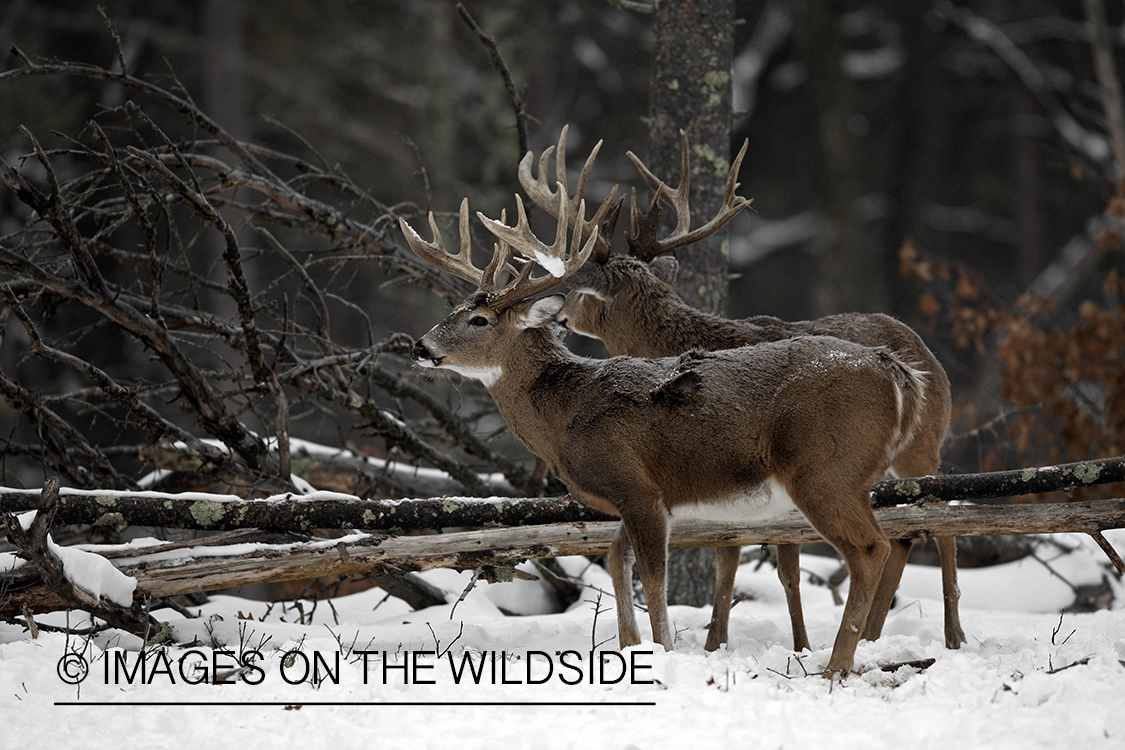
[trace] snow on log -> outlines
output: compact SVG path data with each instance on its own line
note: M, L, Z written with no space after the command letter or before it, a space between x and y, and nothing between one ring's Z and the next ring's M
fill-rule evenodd
M509 528L494 528L419 536L399 536L357 533L342 538L280 545L247 543L227 546L188 548L180 545L159 545L129 552L129 557L113 560L121 571L137 579L137 598L158 598L247 584L315 577L373 573L394 574L440 567L465 570L488 569L490 578L502 578L524 559L606 553L617 530L618 522L567 523ZM1083 502L1008 505L906 506L877 510L877 518L887 534L896 538L1068 532L1095 534L1106 529L1125 528L1125 500L1100 500ZM808 543L822 540L803 517L794 512L752 528L700 521L678 524L669 543L674 548L777 543ZM14 591L5 609L20 606L21 591Z
M62 488L57 504L56 522L70 524L155 526L217 531L251 528L264 530L308 532L313 529L356 529L395 531L419 529L488 528L605 520L609 518L567 497L537 498L464 498L450 497L395 500L365 500L341 493L319 492L303 495L289 493L260 500L244 500L236 496L184 493L85 491ZM1125 456L1061 465L1001 472L933 476L877 482L872 492L875 507L1009 496L1054 491L1125 481ZM22 512L40 508L39 491L0 488L0 512Z

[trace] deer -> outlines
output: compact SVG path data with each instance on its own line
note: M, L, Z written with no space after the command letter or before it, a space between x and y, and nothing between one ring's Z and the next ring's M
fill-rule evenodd
M912 328L886 314L844 313L807 321L789 322L763 315L734 321L705 313L685 304L672 287L678 263L671 253L713 235L752 202L736 194L738 173L749 142L744 143L728 172L723 203L714 218L693 231L688 200L690 167L688 139L681 130L681 180L675 191L650 171L634 153L626 153L655 195L647 213L639 211L635 189L632 194L628 254L612 254L610 244L621 203L593 217L599 228L591 260L569 276L570 293L556 320L572 332L601 340L611 356L657 357L674 356L695 348L714 351L767 343L797 336L829 335L866 346L885 346L928 374L929 381L918 430L889 466L884 478L905 478L938 473L941 449L950 421L951 398L948 377L936 357ZM520 162L517 177L532 203L558 218L558 207L565 198L573 228L574 208L582 198L601 141L594 146L581 171L574 194L566 195L566 130L564 126L557 145L547 148L539 158L537 173L533 173L533 154L529 151ZM895 539L862 637L873 641L880 636L913 543L908 539ZM938 536L935 541L941 560L945 647L956 650L966 639L959 619L955 538ZM726 642L735 571L741 558L737 547L716 547L716 588L708 650ZM786 594L796 651L809 648L800 597L799 545L777 545L778 575ZM677 224L667 237L658 238L663 202L671 208ZM547 181L552 151L555 156L556 189Z
M478 218L497 239L491 260L483 270L474 265L467 198L459 210L460 249L448 252L432 211L428 217L433 239L426 241L400 216L400 227L410 248L425 261L475 285L477 289L412 346L411 357L420 368L452 372L482 382L513 435L548 466L578 501L622 520L607 555L615 593L619 645L624 648L642 643L632 601L632 571L635 564L647 600L652 640L673 651L673 634L667 608L666 563L670 528L692 517L752 524L795 509L840 552L852 580L825 674L834 677L850 672L890 547L871 509L870 487L915 438L929 377L887 347L868 347L830 336L801 336L713 352L694 349L674 357L592 359L570 352L553 329L567 298L560 294L541 295L574 275L590 259L600 230L587 224L583 199L572 209L560 184L555 240L550 246L536 237L518 200L515 227L477 213ZM607 215L608 199L594 216Z

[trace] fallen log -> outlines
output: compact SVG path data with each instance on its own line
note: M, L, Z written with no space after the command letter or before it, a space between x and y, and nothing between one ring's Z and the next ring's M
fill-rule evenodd
M107 596L83 587L74 580L74 572L61 557L64 550L51 542L48 532L52 521L52 512L39 513L26 527L10 514L4 518L9 538L38 569L43 586L59 601L55 609L81 609L103 620L109 625L148 639L150 635L166 636L158 622L139 606L135 591L115 591ZM130 586L133 582L106 565L105 561L89 553L77 552L86 556L70 563L86 569L90 562L107 567L109 575ZM51 508L59 490L58 479L53 477L45 483L42 501ZM25 600L21 605L21 614L34 610Z
M398 531L427 529L432 530L472 527L503 527L608 520L612 517L597 512L568 497L527 498L499 498L446 497L397 500L367 500L335 492L316 492L309 495L286 494L258 500L246 500L237 496L200 493L118 492L62 489L55 517L56 523L101 526L145 526L214 531L254 528L264 531L308 532L314 529L350 529ZM0 513L17 513L40 509L39 490L0 489Z
M905 479L879 481L874 487L872 493L875 507L884 507L912 502L920 503L1006 497L1069 490L1074 488L1125 482L1125 455L1087 461L1006 471L965 474L951 474Z
M62 488L57 502L56 523L119 526L127 525L219 531L251 527L266 531L306 532L315 529L395 530L505 527L606 520L610 518L566 497L532 498L465 498L447 497L400 500L366 500L336 492L319 492L308 495L285 494L261 500L245 500L237 496L196 493L124 492L91 491ZM936 476L880 481L871 493L876 507L1007 496L1055 491L1125 481L1125 456L1090 461L1001 472ZM0 514L40 509L39 490L0 489Z
M377 534L355 534L338 539L280 545L252 545L249 551L244 547L165 550L161 547L130 551L130 557L114 560L120 571L137 579L137 599L170 597L193 592L291 579L373 573L396 574L442 567L463 570L486 569L490 580L510 577L516 564L526 559L606 553L617 530L617 522L571 522L513 528L495 528L420 536L396 536ZM1100 531L1125 527L1125 499L1062 503L977 506L906 506L877 510L878 521L889 536L900 538L1010 534L1085 533L1100 536ZM822 539L799 513L793 512L765 524L750 528L697 520L676 526L670 544L674 548L787 543L812 543ZM19 614L24 603L43 607L42 597L32 602L32 587L12 592L0 613Z

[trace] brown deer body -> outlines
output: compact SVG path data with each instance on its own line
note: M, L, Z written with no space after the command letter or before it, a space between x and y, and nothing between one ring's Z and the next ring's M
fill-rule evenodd
M902 478L937 474L940 462L940 451L949 424L951 400L947 375L938 360L911 327L883 314L846 313L808 321L788 322L768 316L731 320L701 312L685 304L670 286L675 276L675 259L659 256L711 234L749 203L735 195L735 179L745 148L731 167L723 209L716 218L700 229L691 232L687 196L688 155L686 137L683 146L681 185L674 192L649 172L635 156L629 155L656 194L648 216L639 214L634 195L629 255L611 255L604 236L593 259L567 278L572 291L557 319L570 330L602 340L611 356L670 357L695 348L714 351L778 341L795 336L829 335L869 347L885 346L928 375L928 385L918 427L911 442L893 458L886 476ZM959 618L955 538L936 538L942 569L946 647L957 648L965 639ZM873 640L880 635L911 548L911 540L895 540L863 637ZM738 549L718 548L714 613L707 648L716 648L725 641L734 577L739 559ZM809 648L799 595L798 546L778 545L778 572L788 600L796 650ZM553 213L557 195L545 182L550 149L540 158L538 179L532 176L530 152L521 163L520 181L535 203ZM678 223L670 238L656 239L660 200L672 204ZM556 175L561 174L558 191L565 193L565 129L558 145ZM597 148L586 163L573 203L582 193Z
M894 457L886 476L903 478L936 474L940 463L940 451L950 418L950 390L944 369L913 330L887 315L847 313L808 321L789 322L766 316L735 320L708 315L684 304L667 283L656 277L646 262L617 255L605 267L589 263L568 281L574 288L558 318L569 330L603 340L610 354L643 357L666 356L695 347L710 351L774 342L796 336L828 335L866 346L886 346L927 374L928 386L918 428L911 443ZM879 637L911 548L911 540L894 540L863 637L872 641ZM964 640L957 604L955 538L936 538L942 567L946 647L957 648ZM779 573L788 598L796 651L809 646L801 612L797 545L779 545ZM727 622L737 558L733 550L719 548L712 638L708 642L711 648L727 641Z
M580 501L622 517L622 526L610 555L622 647L641 642L633 609L627 548L632 548L648 602L653 638L670 650L673 643L665 596L665 565L670 525L679 518L698 516L753 522L796 507L843 556L853 579L828 667L830 674L850 670L889 547L871 509L869 490L896 455L912 441L925 398L926 377L886 349L872 349L832 337L808 336L717 352L689 352L677 358L592 360L571 354L548 327L565 304L562 296L527 299L573 273L588 258L594 241L586 242L580 202L573 250L566 252L566 206L559 207L562 218L555 246L546 247L531 235L521 208L518 228L485 221L502 240L487 271L471 267L465 204L461 211L462 251L456 256L445 251L435 226L435 242L427 243L401 222L411 246L421 257L477 283L480 290L416 343L411 355L421 366L448 369L483 381L513 433L551 467ZM503 269L516 270L507 262L508 242L555 273L533 279L529 261L514 282L495 292L496 280Z

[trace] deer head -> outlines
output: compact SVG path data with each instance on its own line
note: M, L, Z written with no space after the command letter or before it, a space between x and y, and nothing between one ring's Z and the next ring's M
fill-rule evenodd
M573 240L568 246L568 228L572 205L567 200L565 187L560 185L556 211L560 218L555 241L547 246L532 233L522 203L517 199L518 220L515 227L491 219L478 212L478 217L498 239L491 262L484 270L474 267L471 257L472 246L467 199L463 200L459 211L460 249L455 255L446 250L432 212L428 216L434 240L426 242L401 218L400 226L414 252L433 265L477 285L477 291L455 309L447 318L419 340L412 349L413 360L425 367L441 367L481 381L489 388L502 377L512 361L511 353L520 350L515 341L519 336L542 342L544 336L527 333L542 329L554 319L564 304L564 296L556 295L535 299L530 298L560 284L590 257L598 240L598 228L587 231L582 199L572 206L577 215ZM508 284L498 289L499 280L506 271L513 277ZM510 256L511 244L518 244L525 256ZM535 276L533 272L536 263L546 269L546 274ZM518 270L512 263L523 265Z
M689 203L690 175L689 141L681 130L681 175L679 187L673 189L653 174L634 153L627 154L653 192L653 199L646 213L639 208L636 190L632 191L627 255L612 255L610 245L621 204L610 204L616 194L617 186L587 226L601 229L592 260L573 273L567 282L572 290L558 320L576 333L602 339L613 336L611 321L619 315L616 309L654 296L678 298L672 287L678 263L670 253L714 235L752 201L737 195L737 176L748 146L745 142L732 164L727 177L723 204L715 217L696 229L692 229ZM518 172L521 185L534 203L558 218L559 192L566 191L565 162L567 130L564 126L557 146L546 149L539 159L537 176L532 169L533 154L529 151L520 163ZM573 195L568 196L569 205L574 205L581 200L596 156L602 144L599 140L584 164ZM673 210L676 226L667 237L658 236L663 203ZM549 189L549 166L554 154L557 190ZM613 354L625 353L611 348Z

